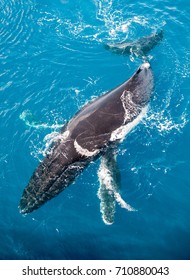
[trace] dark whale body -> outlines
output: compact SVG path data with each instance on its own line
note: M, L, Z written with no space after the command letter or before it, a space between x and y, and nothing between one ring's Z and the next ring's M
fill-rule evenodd
M49 200L57 195L73 182L76 177L90 162L98 157L108 149L113 144L117 143L122 140L132 123L136 124L140 115L149 102L153 85L153 76L149 63L143 63L130 79L111 91L97 98L93 101L82 108L61 131L59 137L54 144L50 151L44 159L39 165L32 176L27 187L25 188L21 198L19 207L21 213L25 214L33 211Z

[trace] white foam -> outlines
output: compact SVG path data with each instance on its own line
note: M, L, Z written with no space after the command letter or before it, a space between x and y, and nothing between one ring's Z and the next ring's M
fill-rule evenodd
M136 126L138 125L141 120L145 117L148 109L148 105L144 107L141 112L133 121L128 123L125 125L123 125L112 132L111 136L110 141L114 141L119 140L120 142L124 140L125 136Z
M141 70L145 69L149 69L150 68L150 64L147 62L144 63L140 66Z
M11 81L10 81L5 84L1 86L0 87L0 91L3 91L11 86L13 82Z
M49 134L47 134L44 138L45 143L46 141L46 152L47 150L53 142L55 142L59 140L62 142L66 140L68 137L70 133L68 130L63 133L62 134L57 132L53 132Z
M170 132L175 130L180 133L181 133L183 129L187 124L188 123L187 112L183 112L181 116L179 117L178 121L174 121L170 115L165 115L166 113L166 111L164 110L160 112L153 112L146 120L145 125L152 128L156 128L158 132L162 135L165 133L170 133Z
M64 133L60 134L60 139L62 140L66 140L66 138L68 138L70 134L70 131L68 130L67 129Z
M88 157L91 157L97 154L98 154L99 150L97 150L97 149L93 151L89 151L88 149L84 148L78 144L76 140L74 142L74 146L76 150L80 155Z
M30 110L26 110L22 112L19 117L22 121L24 121L27 126L34 128L41 129L41 128L46 129L50 128L51 129L55 129L62 128L63 126L63 124L54 124L50 125L46 123L39 123L31 119L35 118L33 116L33 115Z

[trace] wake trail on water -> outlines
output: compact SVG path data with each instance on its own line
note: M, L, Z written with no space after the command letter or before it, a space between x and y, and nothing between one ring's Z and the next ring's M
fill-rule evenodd
M42 158L51 152L51 147L53 143L59 140L63 140L63 135L59 131L62 127L63 129L64 124L60 124L56 123L52 124L46 123L40 123L42 122L36 120L35 117L30 110L25 110L20 114L19 118L23 121L25 125L31 128L35 128L37 134L39 130L53 130L53 131L45 135L45 136L41 142L38 141L38 136L36 140L31 140L32 148L31 155L39 161L42 161Z
M26 125L33 128L42 129L40 128L45 129L49 128L52 129L58 129L63 127L63 124L54 124L50 125L47 123L41 123L35 120L35 118L30 110L26 110L22 112L19 117L25 124Z

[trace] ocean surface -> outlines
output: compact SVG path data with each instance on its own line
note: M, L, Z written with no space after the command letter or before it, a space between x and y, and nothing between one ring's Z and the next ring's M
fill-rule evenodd
M0 0L0 259L179 259L190 259L190 23L190 14L189 1L185 0L168 1L146 0L139 1L113 0L50 0ZM132 41L159 31L164 30L164 39L147 55L154 74L155 86L147 115L143 120L126 138L119 147L117 159L121 177L120 193L123 199L137 210L128 212L117 204L113 225L106 225L102 218L98 196L99 182L98 174L100 159L92 163L66 190L34 212L25 216L19 213L18 205L23 191L36 167L43 158L53 138L63 125L87 102L113 88L129 78L136 70L142 62L141 58L132 53L128 56L114 54L104 48L104 44Z

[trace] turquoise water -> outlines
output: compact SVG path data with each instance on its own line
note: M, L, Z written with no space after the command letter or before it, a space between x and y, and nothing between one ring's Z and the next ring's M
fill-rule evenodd
M189 176L190 170L190 82L190 13L188 0L162 1L91 0L87 1L77 0L73 1L65 0L0 0L0 7L0 171L0 259L190 259L190 180ZM100 164L99 160L90 165L76 181L61 194L36 211L26 216L22 216L17 209L21 195L39 161L42 159L53 136L87 101L113 88L130 77L141 63L141 59L132 54L128 57L116 55L104 49L103 44L137 39L163 29L164 33L164 40L149 53L148 57L154 73L155 85L153 96L147 116L119 147L118 162L121 174L121 197L135 208L137 212L129 212L117 205L114 224L109 226L103 223L100 211L100 202L97 196L99 184L97 173Z

